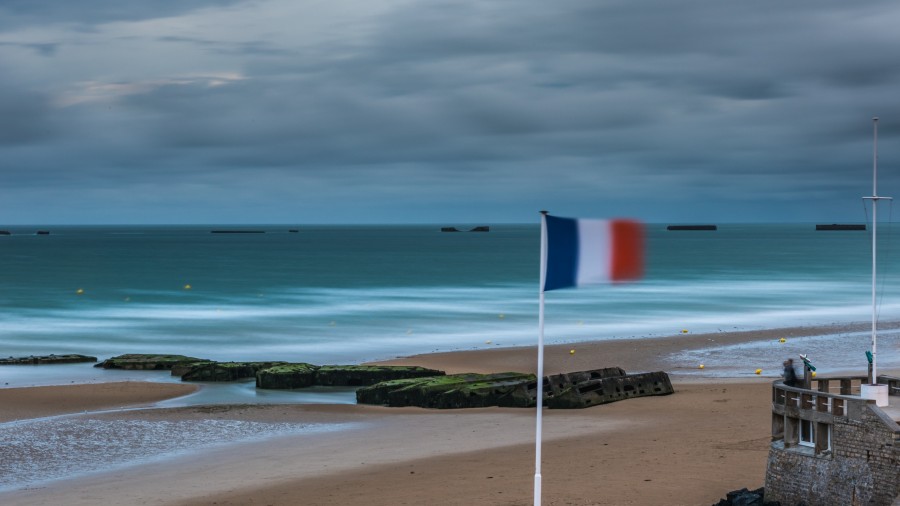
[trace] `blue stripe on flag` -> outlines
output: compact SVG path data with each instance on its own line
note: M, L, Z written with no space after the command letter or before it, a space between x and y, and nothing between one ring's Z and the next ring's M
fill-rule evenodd
M547 245L547 252L544 291L563 288L572 287L576 285L579 258L578 227L576 219L555 217L547 214L546 219Z

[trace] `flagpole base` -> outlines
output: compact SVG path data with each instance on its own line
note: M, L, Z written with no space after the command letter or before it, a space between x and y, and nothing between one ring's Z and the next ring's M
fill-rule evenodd
M536 473L534 480L534 506L541 506L541 475Z
M888 394L888 385L884 384L878 384L876 385L868 384L861 385L860 398L871 400L875 400L877 407L885 407L889 405Z

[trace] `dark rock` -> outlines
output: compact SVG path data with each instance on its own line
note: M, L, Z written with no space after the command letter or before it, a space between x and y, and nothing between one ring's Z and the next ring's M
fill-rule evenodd
M11 235L11 232L6 230L0 230L0 235Z
M461 231L454 227L442 227L441 230L441 232L459 232Z
M126 354L110 358L93 366L108 369L149 370L169 370L178 365L187 363L210 362L203 359L178 355L138 354Z
M319 366L305 363L295 363L291 364L284 364L260 370L256 374L256 387L267 389L289 389L309 387L315 385L315 374Z
M256 378L257 372L279 365L284 365L284 362L198 362L187 364L181 364L172 368L172 374L181 376L182 381L196 381L223 382L234 381L251 378Z
M38 230L36 233L36 235L49 235L50 233L49 231L43 230Z
M325 365L315 371L315 384L321 386L368 386L385 381L400 379L419 378L445 375L445 372L416 366L376 366L354 365Z
M394 407L411 406L445 409L495 406L510 407L523 407L534 406L534 395L529 392L529 386L535 388L537 378L531 374L509 372L490 374L459 374L416 379L406 379L387 381L368 387L363 387L357 391L357 403L386 405Z
M75 354L56 355L52 354L45 356L11 357L0 360L0 365L35 365L58 364L74 363L97 362L97 357L89 356Z
M470 232L489 232L491 227L487 226L476 226L476 227L470 230Z
M779 501L764 501L764 488L760 488L756 490L750 491L744 487L742 489L726 493L726 498L711 506L781 506Z

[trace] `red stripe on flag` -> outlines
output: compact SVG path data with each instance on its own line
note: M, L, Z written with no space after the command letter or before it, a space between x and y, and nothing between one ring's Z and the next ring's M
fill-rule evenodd
M610 276L613 283L642 278L644 269L644 228L642 223L631 220L611 220L610 225L610 233L612 240L611 269Z

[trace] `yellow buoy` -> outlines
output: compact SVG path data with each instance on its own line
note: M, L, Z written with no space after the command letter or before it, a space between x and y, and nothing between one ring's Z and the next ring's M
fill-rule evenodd
M82 295L84 292L84 290L80 288L76 290L76 294L78 295Z
M185 284L183 288L186 290L191 290L192 288L193 287L189 284Z
M815 371L811 371L811 375L812 377L816 377L816 373Z
M573 349L572 348L569 352L571 356L572 355L575 354L575 350Z
M762 371L762 369L759 369L759 368L755 370L755 374L757 375L760 375Z
M784 338L780 338L779 341L781 343L785 343L786 341L786 339Z
M704 369L705 365L704 367L704 364L700 364L699 367L699 369Z
M682 331L681 329L681 333L685 334L689 332L687 329L683 329Z

